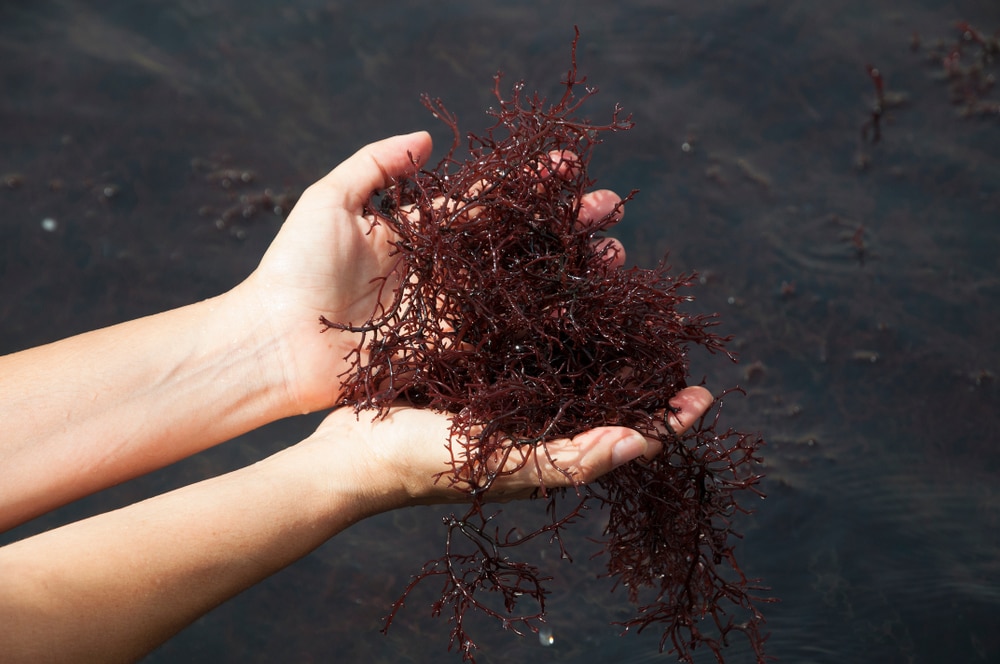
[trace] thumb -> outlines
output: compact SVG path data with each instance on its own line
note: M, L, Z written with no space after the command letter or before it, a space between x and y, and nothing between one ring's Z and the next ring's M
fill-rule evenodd
M427 160L432 148L432 139L425 130L409 134L393 136L365 146L344 161L314 186L319 188L337 192L343 197L344 208L358 212L375 190L387 187L398 177L413 172Z

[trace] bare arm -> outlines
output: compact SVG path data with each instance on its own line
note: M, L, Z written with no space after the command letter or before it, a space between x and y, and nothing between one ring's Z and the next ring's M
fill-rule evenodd
M8 662L73 661L126 661L140 658L210 609L303 556L349 525L376 513L412 504L461 500L464 495L433 480L434 474L446 468L449 419L431 411L400 407L380 422L346 409L335 410L310 438L257 464L132 505L23 540L0 549L0 650ZM549 444L549 450L579 482L589 482L623 462L659 451L657 445L622 427L605 427ZM703 388L688 388L672 402L680 409L672 423L678 430L691 424L712 401ZM528 470L506 478L495 488L500 497L524 496L539 483L531 463ZM566 476L544 462L547 486L566 485Z
M358 339L349 332L320 332L320 315L345 323L365 321L378 304L379 278L391 273L388 230L361 217L363 202L389 179L410 169L430 152L430 136L420 132L368 145L306 191L254 273L233 291L203 302L0 358L0 529L6 529L61 504L164 465L277 418L326 408L338 399L336 380ZM139 658L206 611L295 560L347 526L374 513L410 504L462 499L462 494L432 482L446 466L447 417L428 411L400 407L379 423L344 410L334 411L311 438L256 465L0 548L0 650L7 661L109 661ZM624 428L598 428L548 448L577 482L587 482L629 459L656 453L655 445ZM691 425L712 401L702 388L690 388L675 396L674 430ZM540 480L533 469L507 476L490 490L499 498L526 496ZM618 200L606 191L585 197L584 215L599 217ZM543 462L545 486L565 485L568 476Z
M277 342L266 340L266 331L244 320L246 314L223 298L217 298L0 358L0 452L4 481L0 483L0 531L74 499L170 463L289 413L282 400L280 378L267 367Z
M344 359L358 343L358 336L342 330L320 333L319 316L345 323L365 321L392 288L380 292L380 278L391 274L390 233L384 225L372 227L361 211L371 192L412 169L428 157L432 146L428 133L416 132L367 145L305 191L256 270L238 288L212 299L0 358L0 532L65 503L168 464L273 420L330 407L338 398L338 376L348 368ZM602 217L620 200L610 191L596 191L584 197L581 222Z
M389 178L414 169L410 156L426 158L431 149L429 136L423 132L387 139L365 147L305 192L255 272L236 289L213 299L0 358L0 531L75 499L165 465L274 420L331 406L337 398L337 376L346 368L342 360L358 341L349 333L320 334L319 315L345 321L364 320L376 306L377 291L371 280L389 273L388 238L361 216L363 202Z

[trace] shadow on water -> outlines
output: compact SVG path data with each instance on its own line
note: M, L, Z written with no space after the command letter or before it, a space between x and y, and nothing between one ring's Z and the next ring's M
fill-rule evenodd
M695 357L693 374L713 387L742 384L748 396L730 401L727 416L736 427L765 433L768 498L744 524L743 568L765 579L781 602L767 607L770 654L785 662L995 662L1000 653L995 617L1000 609L1000 409L996 333L1000 311L1000 129L998 117L960 118L933 52L961 40L954 23L963 18L990 34L1000 26L996 4L972 1L941 8L928 0L879 11L860 1L771 4L738 0L700 10L683 3L506 3L487 9L460 3L367 3L364 8L316 2L115 3L98 10L81 1L0 7L0 204L0 353L215 295L248 275L282 221L271 209L244 210L264 193L291 198L363 142L419 127L432 128L440 148L449 138L416 101L422 91L443 98L469 130L481 130L495 70L549 91L565 70L573 24L582 27L580 67L601 90L589 108L595 118L618 101L635 114L636 130L613 138L597 152L593 169L603 187L642 190L619 229L633 260L648 266L668 252L678 270L698 270L697 307L719 312L742 363ZM357 525L299 563L208 615L150 657L150 661L440 661L447 624L424 615L434 589L422 588L385 638L379 621L414 570L440 552L439 509L393 513ZM600 519L581 527L575 564L553 564L552 648L482 625L483 661L656 661L655 636L620 638L611 623L628 609L589 560ZM3 542L245 464L306 435L316 418L280 422L176 466L90 498L7 534ZM905 103L885 109L877 145L861 138L875 99L864 65L875 64ZM751 661L736 643L727 662Z

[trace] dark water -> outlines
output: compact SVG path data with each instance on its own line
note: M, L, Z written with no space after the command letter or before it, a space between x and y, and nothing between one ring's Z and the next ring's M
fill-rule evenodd
M294 195L360 145L392 133L430 127L443 148L448 138L417 102L421 91L442 97L470 130L482 130L495 70L551 93L566 68L573 24L581 27L580 66L601 91L588 110L597 120L617 101L634 113L637 129L611 138L597 153L592 170L603 187L641 190L618 231L636 262L650 265L668 251L676 268L701 272L698 307L720 312L743 362L695 357L695 373L719 389L740 383L749 393L728 406L730 423L766 434L767 498L743 524L742 566L765 579L781 602L767 607L770 654L785 662L1000 662L1000 356L996 336L1000 314L1000 116L963 118L929 52L961 39L954 22L965 19L988 35L1000 27L1000 7L991 0L952 3L786 2L731 0L701 10L682 2L389 3L219 2L6 2L0 8L0 353L215 295L248 275L281 222L265 214L216 227L233 194L206 176L220 167L254 172L246 195L269 189ZM203 618L151 657L150 661L441 661L448 625L425 614L434 589L425 587L383 638L379 621L412 572L440 551L439 511L424 508L382 516L346 531L314 554ZM655 635L620 637L610 624L628 608L596 575L592 546L581 540L574 565L552 563L554 647L481 626L482 661L640 662L658 660ZM72 505L5 536L6 541L242 465L305 436L315 417L275 424L184 463ZM883 115L879 144L861 142L875 94L864 65L878 66L891 93L906 93L908 101ZM738 641L726 661L752 660ZM579 534L598 533L599 518ZM982 96L997 104L1000 89Z

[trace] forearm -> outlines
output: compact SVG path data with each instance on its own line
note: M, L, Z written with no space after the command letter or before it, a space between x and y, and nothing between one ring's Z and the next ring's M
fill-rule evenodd
M467 500L468 495L437 474L452 469L453 457L448 449L451 420L446 414L402 405L382 414L345 408L335 409L309 438L254 465L116 511L97 516L0 548L0 649L5 661L117 661L137 658L151 650L205 612L304 555L341 530L370 515L408 505ZM604 426L568 439L547 442L544 458L499 475L492 494L501 500L534 494L541 481L549 488L592 481L617 465L657 449L628 429ZM689 388L671 402L677 409L675 429L681 431L702 415L713 397L702 388Z
M0 548L0 648L4 661L126 661L141 657L210 609L308 553L331 536L371 512L372 503L358 498L358 489L332 473L317 473L313 458L291 448L256 465Z
M266 328L245 316L223 296L0 358L0 466L4 480L0 485L0 531L74 499L163 466L291 412L271 359L276 351Z

